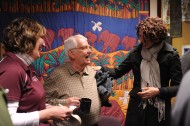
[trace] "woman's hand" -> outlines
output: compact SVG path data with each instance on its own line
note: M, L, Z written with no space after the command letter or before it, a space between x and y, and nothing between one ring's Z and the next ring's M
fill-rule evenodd
M73 111L73 110L69 108L66 106L50 106L52 107L48 107L48 109L46 109L39 111L40 121L41 122L43 122L49 120L64 120L68 119L71 115Z
M148 99L154 97L160 93L158 88L154 87L145 87L141 89L144 91L136 93L140 96L141 96L142 99Z
M59 119L64 120L65 120L69 119L73 111L73 110L69 108L66 106L55 106L51 109L54 109L54 112L57 113L53 118L53 120L58 120L56 119L61 120Z
M90 66L96 71L97 71L101 69L101 66Z

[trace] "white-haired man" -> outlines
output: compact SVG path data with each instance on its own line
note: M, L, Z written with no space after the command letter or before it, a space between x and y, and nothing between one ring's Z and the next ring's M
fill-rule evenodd
M92 52L91 46L88 44L87 40L88 39L81 35L75 35L68 38L68 39L64 41L65 53L68 57L68 61L56 68L55 69L45 81L46 97L46 101L50 104L61 104L70 106L71 105L79 106L80 104L79 99L82 98L89 98L92 100L91 109L89 114L79 114L82 120L82 125L85 126L97 126L97 124L99 120L100 113L101 103L99 96L95 77L96 71L88 65L90 64L90 56ZM80 125L75 118L69 118L71 119L60 122L54 122L55 125L62 126L60 125L69 126L76 126Z

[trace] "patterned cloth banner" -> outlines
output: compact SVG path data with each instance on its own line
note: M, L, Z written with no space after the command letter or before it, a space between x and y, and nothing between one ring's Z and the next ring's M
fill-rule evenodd
M136 32L136 26L138 23L149 15L149 1L147 0L88 0L78 0L74 1L72 0L56 1L44 0L36 1L18 0L14 0L10 1L2 0L0 3L0 40L1 42L3 29L7 26L10 21L16 18L20 17L24 17L33 18L46 27L47 33L44 38L46 45L41 54L41 57L33 64L38 74L43 76L45 78L53 69L59 65L64 63L66 58L64 50L64 40L73 35L77 34L81 34L87 37L89 44L93 46L93 51L91 57L92 65L102 65L110 67L115 67L119 65L126 57L131 49L138 44ZM126 103L127 96L122 102L124 90L129 90L132 88L133 80L133 72L131 71L124 76L114 81L114 83L112 96L115 101L120 97L120 106L125 106L124 108L121 107L125 113L126 109ZM120 96L117 94L123 94Z

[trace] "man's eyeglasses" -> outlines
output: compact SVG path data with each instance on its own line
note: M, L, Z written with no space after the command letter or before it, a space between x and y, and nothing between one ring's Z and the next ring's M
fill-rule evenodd
M79 49L85 51L89 50L92 51L92 46L83 46L79 47L71 49L71 50L75 49Z

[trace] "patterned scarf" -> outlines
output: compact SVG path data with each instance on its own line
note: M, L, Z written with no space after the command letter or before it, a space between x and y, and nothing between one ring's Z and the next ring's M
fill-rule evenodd
M140 66L141 74L141 88L147 86L151 87L155 87L159 88L161 87L160 74L160 70L159 65L156 59L157 59L157 55L160 50L163 46L163 41L161 44L155 45L149 49L143 48L142 46L141 54L143 58L143 59ZM162 119L165 120L165 101L157 97L155 97L145 100L142 101L143 109L146 107L147 103L151 104L149 105L154 105L154 107L158 108L158 121L160 122Z

